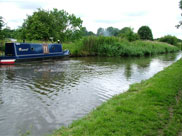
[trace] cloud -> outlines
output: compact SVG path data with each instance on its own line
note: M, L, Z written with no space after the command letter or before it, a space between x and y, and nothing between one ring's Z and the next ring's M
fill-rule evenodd
M31 15L38 8L42 8L48 10L52 10L54 7L60 10L65 9L69 14L74 14L79 17L83 20L83 25L90 31L97 32L97 29L100 27L106 28L110 26L116 27L120 29L124 27L130 27L134 28L135 32L143 25L148 25L152 30L155 38L169 34L178 36L178 38L182 38L182 34L180 34L180 29L176 29L175 26L182 19L180 15L181 11L178 6L179 6L179 0L167 0L169 1L163 0L136 0L138 1L129 0L125 1L121 0L94 0L90 1L86 0L0 0L0 10L1 16L3 16L8 24L11 28L15 28L23 23L23 20L26 19L26 15Z
M147 16L148 14L148 12L146 11L136 11L138 12L134 11L136 12L130 12L125 15L129 17L134 17Z
M22 9L29 9L30 10L31 9L32 10L43 7L45 5L42 1L38 0L37 1L33 0L25 0L27 1L23 0L1 0L0 3L4 4L13 5L15 7Z
M101 23L102 25L102 23L106 24L110 24L110 25L120 22L120 20L95 20L96 23Z
M24 9L28 9L33 10L44 7L44 4L43 4L39 2L31 2L33 1L25 2L26 1L22 2L16 3L19 8Z

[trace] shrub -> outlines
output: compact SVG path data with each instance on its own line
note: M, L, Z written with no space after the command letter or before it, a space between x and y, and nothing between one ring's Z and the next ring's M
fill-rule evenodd
M177 45L178 41L178 40L175 36L167 35L159 39L159 41L168 43L173 45Z

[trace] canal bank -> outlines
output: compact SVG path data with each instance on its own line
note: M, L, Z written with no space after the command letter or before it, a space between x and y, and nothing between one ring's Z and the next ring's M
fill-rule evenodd
M99 106L104 102L107 101L114 96L124 92L129 89L129 85L140 82L150 78L160 71L179 60L182 56L181 52L178 53L144 57L128 57L124 58L118 57L89 57L71 58L62 60L29 62L29 63L18 64L13 66L1 66L0 69L0 135L5 136L18 136L30 132L30 136L43 136L47 134L52 134L53 131L63 126L68 126L75 120L82 118L88 114L94 109Z
M85 117L79 120L72 123L68 128L64 127L56 131L52 136L83 135L97 135L101 136L112 135L116 136L127 135L168 135L172 136L181 134L182 122L182 108L181 110L182 102L182 60L178 60L176 63L170 66L164 70L148 80L132 85L128 91L122 94L115 96L94 110Z

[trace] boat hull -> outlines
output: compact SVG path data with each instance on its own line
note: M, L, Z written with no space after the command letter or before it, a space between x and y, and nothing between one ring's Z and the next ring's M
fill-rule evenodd
M16 62L27 61L27 62L31 60L40 60L44 59L59 58L69 56L70 53L69 50L63 50L61 44L38 44L20 43L6 43L5 46L5 56L0 56L0 64L10 64L10 65L15 63Z
M0 57L0 65L10 65L15 64L21 62L37 61L51 59L58 59L66 57L69 57L69 53L70 54L68 50L65 51L61 53L53 54L49 54L43 55L45 54L39 55L29 55L14 57Z
M16 60L14 59L2 59L1 61L0 59L0 64L5 65L10 65L14 64Z

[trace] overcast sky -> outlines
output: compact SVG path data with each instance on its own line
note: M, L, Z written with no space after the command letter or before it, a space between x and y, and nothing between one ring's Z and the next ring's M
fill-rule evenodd
M68 13L72 14L72 13L79 17L83 20L83 25L88 29L86 30L92 31L96 33L99 27L106 28L112 26L121 29L124 27L130 27L134 28L134 31L137 32L139 28L144 25L149 26L152 30L155 39L168 34L177 36L178 38L182 39L182 29L176 29L175 25L177 25L180 20L182 20L181 14L182 12L179 8L179 0L0 0L0 16L2 16L9 27L13 29L18 27L22 25L24 19L26 19L27 15L30 15L39 8L50 10L56 8L60 10L65 9Z

